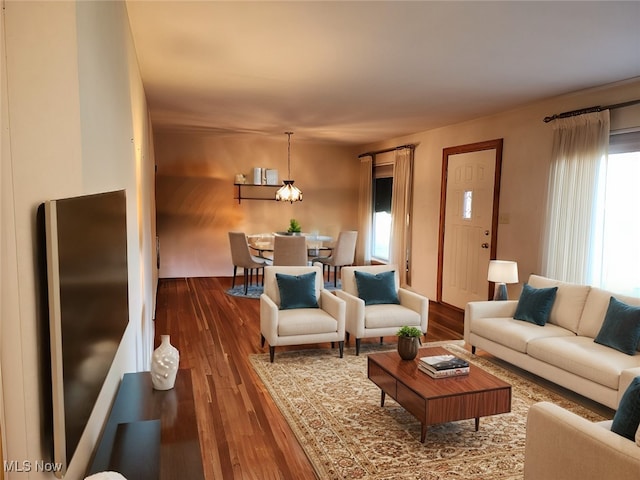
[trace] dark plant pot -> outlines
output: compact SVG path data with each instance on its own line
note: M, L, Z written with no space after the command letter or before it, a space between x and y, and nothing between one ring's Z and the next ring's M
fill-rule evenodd
M419 347L419 338L415 337L408 337L398 336L398 353L400 357L404 360L413 360L417 356Z

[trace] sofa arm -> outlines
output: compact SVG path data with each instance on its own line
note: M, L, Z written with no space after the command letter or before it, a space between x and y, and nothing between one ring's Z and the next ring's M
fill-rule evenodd
M512 318L515 313L518 302L517 300L507 300L505 301L479 301L467 303L464 316L464 340L469 344L470 327L471 321L477 318Z
M427 297L404 288L398 288L398 297L401 305L419 314L421 318L421 331L426 335L428 323L428 310L429 302Z
M604 478L614 478L618 480L637 480L640 470L640 448L633 442L552 403L542 402L532 406L528 413L526 434L524 476L524 480L600 480Z

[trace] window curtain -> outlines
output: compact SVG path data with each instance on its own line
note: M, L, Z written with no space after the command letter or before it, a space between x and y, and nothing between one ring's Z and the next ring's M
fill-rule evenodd
M610 126L609 111L604 111L555 120L552 153L547 202L547 220L543 258L544 275L563 281L578 283L589 283L589 260L599 240L596 235L597 219L597 199L598 173L606 158Z
M393 179L391 211L392 216L390 250L390 263L398 265L400 285L410 285L410 267L411 211L413 156L413 148L401 148L396 151Z
M371 263L371 240L372 218L372 193L373 171L373 156L366 156L361 158L360 167L358 217L359 230L356 253L356 263L359 265L367 265Z

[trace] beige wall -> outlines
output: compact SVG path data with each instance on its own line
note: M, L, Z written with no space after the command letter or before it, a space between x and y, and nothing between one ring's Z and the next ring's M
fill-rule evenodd
M303 191L303 201L293 204L270 201L244 200L240 204L234 198L238 194L233 184L235 173L244 173L251 182L252 167L278 168L280 181L287 176L287 135L262 136L253 135L219 136L200 133L155 132L155 148L158 167L157 182L157 217L161 256L160 277L231 276L233 271L230 254L228 231L243 231L247 233L259 233L287 230L290 218L297 218L305 232L315 231L336 237L341 230L357 228L357 207L358 163L352 150L343 147L299 141L294 134L292 138L291 170L295 184ZM276 188L266 194L274 196Z
M553 129L552 124L543 123L543 117L556 113L597 105L607 105L640 99L640 78L635 80L545 100L513 111L365 146L361 151L374 150L407 143L416 143L415 158L415 169L413 247L413 288L432 299L436 299L440 194L443 148L499 138L504 138L500 204L500 213L508 216L509 222L499 224L498 233L497 258L518 261L521 282L525 281L531 272L541 273L542 242L547 184ZM640 106L611 111L612 129L640 127ZM511 297L518 297L520 285L511 285L510 292Z
M43 399L51 386L41 384L40 362L43 312L38 303L41 292L38 284L41 273L36 263L35 212L44 200L125 188L127 192L130 320L106 383L65 478L82 478L116 387L123 373L137 370L146 365L152 342L152 320L155 277L150 246L154 245L153 216L153 161L146 105L131 39L125 5L121 2L27 2L7 1L3 14L6 41L2 51L8 61L2 65L2 131L0 187L0 287L2 315L0 319L0 370L2 377L2 417L5 460L37 462L51 460L48 438L42 431L43 413L48 407ZM54 478L50 475L34 471L27 473L9 473L7 478Z

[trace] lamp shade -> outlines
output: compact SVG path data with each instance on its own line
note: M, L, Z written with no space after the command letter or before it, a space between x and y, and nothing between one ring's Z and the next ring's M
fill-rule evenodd
M488 277L488 281L508 284L518 282L518 275L517 262L513 261L497 260L492 260L489 262Z

